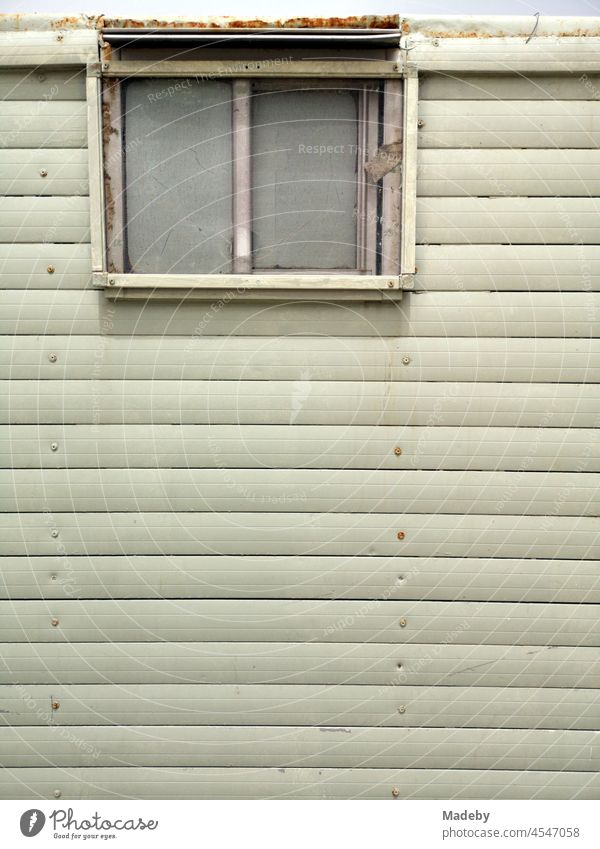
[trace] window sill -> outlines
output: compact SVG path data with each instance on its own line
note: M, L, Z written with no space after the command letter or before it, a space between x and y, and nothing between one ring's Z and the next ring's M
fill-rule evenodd
M253 300L383 300L385 296L400 300L403 289L413 289L413 275L409 274L397 276L345 275L341 274L321 275L160 275L97 273L94 277L94 285L104 290L107 298L115 300L149 298L164 300L196 299L211 300L218 298Z

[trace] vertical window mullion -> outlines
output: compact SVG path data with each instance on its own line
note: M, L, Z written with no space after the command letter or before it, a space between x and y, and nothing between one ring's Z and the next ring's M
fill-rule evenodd
M399 169L394 169L383 177L382 223L381 273L385 275L395 275L399 274L400 252L401 191L402 187L402 177ZM386 80L384 91L384 123L383 142L385 146L402 141L402 80ZM393 156L392 152L388 149L389 155Z
M356 219L357 269L364 272L367 268L366 247L366 231L367 227L366 210L366 177L365 168L367 161L367 117L368 91L364 85L359 93L358 108L358 119L357 148L358 152L357 171L357 200Z
M232 190L233 198L233 273L250 273L252 269L252 251L251 228L252 215L251 194L251 134L250 130L251 84L250 79L240 79L233 82L232 124L233 144Z
M376 273L377 257L377 196L378 192L376 184L368 177L365 186L365 207L364 211L365 225L365 272L372 275ZM365 140L366 144L366 161L370 160L375 154L378 148L379 112L379 92L375 90L369 90L365 92L366 106L365 114L366 124Z

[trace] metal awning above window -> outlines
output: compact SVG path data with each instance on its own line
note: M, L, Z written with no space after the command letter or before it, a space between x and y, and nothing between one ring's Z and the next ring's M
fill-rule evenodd
M334 30L328 29L301 29L297 28L281 29L216 29L170 28L107 28L102 30L103 40L116 46L131 45L138 42L153 43L168 41L169 43L192 42L206 46L246 46L259 45L314 46L341 45L367 48L372 47L398 47L402 33L400 29L388 29L380 30L351 28Z

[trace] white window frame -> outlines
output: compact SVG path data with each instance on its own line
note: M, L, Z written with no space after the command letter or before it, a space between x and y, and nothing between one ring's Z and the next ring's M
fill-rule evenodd
M111 297L156 295L166 297L183 294L193 297L211 297L229 290L271 296L288 292L304 296L323 293L356 296L386 292L400 296L403 289L413 289L415 269L418 77L415 68L401 66L395 61L315 60L287 62L284 70L269 63L251 62L246 69L239 61L212 60L180 61L166 59L154 62L117 60L88 66L87 89L92 259L93 282ZM122 206L104 197L104 157L122 156L122 137L118 127L113 126L105 147L103 140L103 98L110 97L111 81L135 77L179 77L230 78L234 80L235 120L247 120L250 99L249 88L251 78L291 79L356 79L385 82L386 111L390 103L394 112L384 126L384 144L397 140L397 131L401 128L402 158L400 170L387 175L383 199L382 220L391 223L384 234L381 274L356 274L332 271L275 274L266 269L250 272L250 228L234 226L235 255L234 274L162 274L116 273L108 268L106 231L109 217L117 233L123 229ZM249 133L234 133L234 186L240 180L249 184ZM234 222L248 220L243 207L248 192L234 192ZM114 175L110 187L114 195L122 193L124 187L114 184ZM360 247L364 251L370 250L365 233ZM359 197L365 191L366 181L359 180ZM386 263L385 256L400 257Z

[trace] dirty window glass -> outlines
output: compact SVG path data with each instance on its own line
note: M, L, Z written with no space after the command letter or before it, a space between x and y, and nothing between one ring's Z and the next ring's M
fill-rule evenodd
M343 273L378 275L396 272L399 253L399 222L388 199L399 190L399 153L390 165L389 148L400 143L381 144L398 124L397 109L382 85L360 81L210 78L133 78L107 90L109 114L105 186L113 223L109 219L109 265L113 271L157 275Z
M252 185L254 267L264 269L351 269L356 267L357 146L358 128L357 97L351 90L256 91L252 103Z
M231 85L230 81L156 78L130 80L125 87L123 108L125 125L124 144L126 244L128 271L140 273L230 273L232 269L232 130Z

